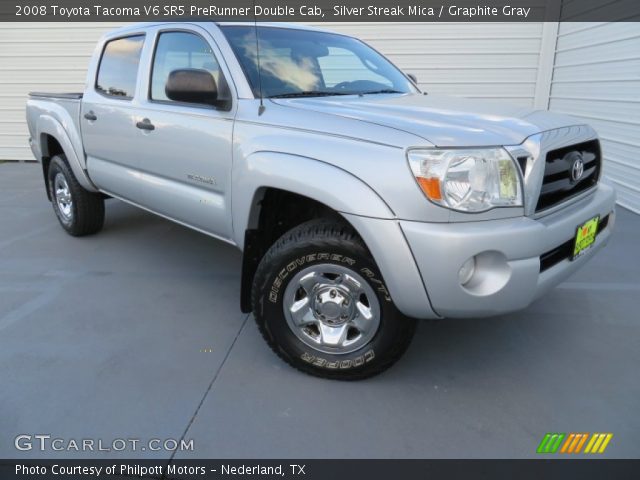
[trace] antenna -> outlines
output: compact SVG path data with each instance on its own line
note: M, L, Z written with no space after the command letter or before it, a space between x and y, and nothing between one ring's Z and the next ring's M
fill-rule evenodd
M255 0L253 0L253 9L254 25L256 44L257 67L258 71L259 93L260 104L258 111L258 116L262 115L266 108L263 101L263 91L261 69L260 59L259 40L259 36L256 15L256 5Z

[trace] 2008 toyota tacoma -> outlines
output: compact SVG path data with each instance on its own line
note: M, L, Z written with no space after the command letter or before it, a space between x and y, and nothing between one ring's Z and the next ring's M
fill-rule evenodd
M371 376L390 366L405 352L415 331L416 319L490 316L522 309L581 267L608 240L614 221L614 190L600 182L603 156L596 132L581 121L544 111L423 94L412 76L403 73L381 54L355 38L296 25L200 22L141 24L110 32L99 42L91 61L83 94L31 94L26 107L32 152L42 165L47 193L61 226L73 236L94 234L103 227L105 198L118 198L238 247L243 253L240 308L253 313L266 342L281 358L302 371L329 378L356 379Z

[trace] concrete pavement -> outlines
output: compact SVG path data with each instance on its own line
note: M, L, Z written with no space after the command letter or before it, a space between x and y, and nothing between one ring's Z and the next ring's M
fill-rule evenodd
M150 439L193 439L194 451L176 451L175 458L328 457L332 458L531 457L545 432L612 432L614 436L605 457L637 457L640 453L640 326L639 315L640 217L619 207L615 234L610 244L584 270L521 313L486 319L448 320L421 323L409 352L394 368L374 379L353 383L332 382L305 376L282 363L262 341L252 320L238 310L241 254L232 247L115 200L108 201L106 226L98 236L70 238L60 227L45 196L39 165L0 163L0 457L101 458L170 458L172 451L126 450L120 452L15 450L14 439L19 434L46 434L65 439L102 439L107 446L115 439L140 439L142 446Z

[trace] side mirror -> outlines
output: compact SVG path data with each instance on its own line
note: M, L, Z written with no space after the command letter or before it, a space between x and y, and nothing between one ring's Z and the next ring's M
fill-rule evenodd
M415 74L410 73L406 73L407 77L413 81L416 85L418 84L418 80Z
M172 71L169 75L165 88L165 93L170 100L181 102L219 106L221 102L218 99L218 90L215 79L208 71L200 69L179 69Z

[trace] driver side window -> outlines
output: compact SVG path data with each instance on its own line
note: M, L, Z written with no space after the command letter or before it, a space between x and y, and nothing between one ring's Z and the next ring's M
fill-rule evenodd
M372 63L368 68L355 53L347 49L335 47L328 47L329 55L317 58L320 66L326 87L331 88L335 86L346 78L363 81L370 81L385 85L391 88L393 85L387 78L376 73L372 69L376 69Z

